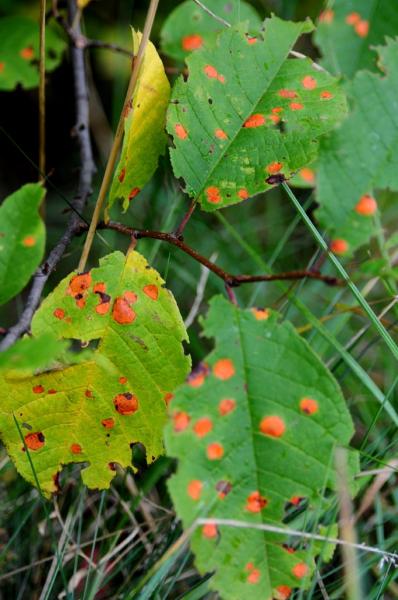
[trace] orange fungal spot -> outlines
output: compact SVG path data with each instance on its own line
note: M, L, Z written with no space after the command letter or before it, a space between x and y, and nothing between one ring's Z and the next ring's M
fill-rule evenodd
M126 291L125 293L124 291L123 298L130 304L134 303L137 301L138 297L134 292L130 291Z
M300 503L302 499L302 497L298 496L294 496L290 498L289 503L295 506L298 506Z
M280 91L279 89L278 95L283 98L288 98L290 99L297 98L298 95L296 91L287 89L281 89Z
M187 131L182 124L179 123L175 125L175 130L177 137L183 140L187 139L188 137L188 133Z
M260 425L260 431L265 435L272 437L280 437L284 434L286 427L284 421L278 416L267 416L262 419Z
M48 390L47 393L51 395L58 393L56 392L58 391L52 388Z
M113 401L115 408L120 415L129 416L135 413L138 409L138 400L136 396L130 393L126 392L118 395L114 397Z
M258 40L257 37L251 36L246 36L247 40L247 42L251 45L256 44Z
M168 406L173 398L174 398L174 394L170 392L166 392L164 396L164 400L167 407Z
M309 570L307 565L304 563L298 563L293 567L292 571L293 575L300 579L306 576Z
M224 453L224 451L223 446L219 443L215 442L210 444L209 444L207 448L207 456L209 460L219 460L223 457Z
M128 301L124 298L118 297L115 301L113 307L112 314L112 318L118 323L122 325L130 324L134 321L136 317L136 313L130 306Z
M226 359L221 359L216 362L213 367L213 372L216 377L222 380L226 380L231 378L235 373L235 368L233 363L231 359L225 358Z
M31 236L27 236L23 239L22 244L26 247L32 247L36 245L36 239L35 237L30 235Z
M236 402L234 399L230 398L225 398L220 401L219 406L219 412L221 416L224 416L228 414L233 411L236 407Z
M93 395L92 391L87 389L86 391L85 389L85 397L90 398L94 397L93 396Z
M184 430L188 427L190 421L190 417L189 416L186 412L182 411L178 412L176 412L173 416L174 431L176 432L180 432Z
M283 163L279 162L274 162L267 165L266 170L268 174L272 175L278 173L282 169L283 165Z
M140 193L141 189L137 187L136 187L132 189L129 194L128 199L130 201L132 200Z
M311 184L315 182L315 173L311 168L305 167L299 171L299 173L300 177L306 182Z
M188 484L187 491L187 492L191 499L198 501L200 498L202 490L203 485L201 481L197 480L193 480Z
M281 119L279 115L275 114L271 114L273 115L269 115L269 119L274 123L277 124L279 123Z
M325 100L329 100L333 98L333 94L330 91L326 90L320 93L320 99Z
M125 178L126 173L126 169L124 168L122 168L118 176L119 182L122 184Z
M203 537L210 538L208 539L214 538L217 536L218 532L217 526L215 524L211 523L207 523L203 526L202 531L202 533Z
M24 438L26 446L29 450L36 451L40 449L44 446L45 442L45 437L42 432L33 432L35 433L30 433L25 436Z
M225 82L225 77L223 75L219 74L217 77L218 81L222 83L223 85Z
M253 584L259 583L258 582L259 580L261 575L260 571L258 569L254 568L249 574L247 578L248 583Z
M355 207L355 211L359 214L363 216L371 216L375 214L377 210L378 206L377 205L377 201L371 195L365 194L359 200Z
M158 299L159 291L158 286L151 284L152 285L147 285L143 288L143 292L150 298L155 301Z
M79 444L75 443L71 445L70 448L71 453L76 454L81 454L82 452L82 448Z
M220 203L222 199L221 197L219 188L214 186L213 186L206 188L206 194L208 202L215 204Z
M197 437L201 438L207 435L213 428L213 424L210 418L204 417L197 421L193 427L193 429Z
M246 119L243 125L243 127L248 128L253 128L261 126L265 124L265 119L264 115L260 114L256 114L252 115Z
M282 112L283 111L283 107L275 107L273 108L272 108L271 112L276 115Z
M215 130L215 137L216 137L223 140L228 139L228 134L227 136L226 132L219 128Z
M338 255L343 255L348 251L349 247L349 245L347 241L343 239L334 239L330 244L330 250L334 253Z
M40 394L44 392L44 387L41 385L37 385L32 388L33 393L38 394Z
M115 426L115 422L113 418L106 418L101 421L102 426L106 429L111 429Z
M361 17L359 13L357 12L351 12L346 16L345 21L348 25L354 25L361 21Z
M75 298L84 293L90 288L91 284L91 273L87 272L82 274L76 275L71 279L68 288L67 293Z
M64 319L65 315L65 311L63 309L59 308L56 308L53 313L54 317L60 320Z
M214 67L210 65L206 65L204 68L204 73L210 78L214 78L215 80L218 76L218 73L216 69Z
M291 110L295 111L304 109L304 105L301 103L295 102L291 102L290 105Z
M5 63L4 62L0 62L0 73L2 73L3 72L5 67Z
M31 46L23 48L20 52L20 56L24 59L27 60L31 60L34 56L34 51L32 47Z
M239 190L237 194L240 199L245 200L249 198L249 194L247 190L248 189L243 188Z
M303 87L308 90L314 90L317 86L317 82L315 78L312 76L308 75L303 78L302 83Z
M248 497L246 503L245 509L250 512L256 513L261 512L261 510L267 506L268 502L266 498L262 496L259 491L253 491Z
M121 376L119 379L119 383L123 385L127 383L128 380L127 379L125 376Z
M301 411L308 415L311 415L317 413L319 408L318 406L318 402L315 400L311 398L305 397L300 400L300 404L299 404Z
M203 43L203 38L198 34L192 34L183 37L181 43L183 50L187 51L188 52L196 50L202 47Z
M251 311L255 318L260 321L269 319L270 314L269 310L264 308L252 308Z
M334 11L330 9L327 9L320 13L319 18L319 22L330 24L333 22L334 18Z
M292 592L292 588L286 585L281 585L276 588L276 589L278 593L278 600L288 600L291 595Z
M360 20L359 22L354 25L354 29L358 36L363 38L367 37L367 36L369 32L369 22L365 20Z

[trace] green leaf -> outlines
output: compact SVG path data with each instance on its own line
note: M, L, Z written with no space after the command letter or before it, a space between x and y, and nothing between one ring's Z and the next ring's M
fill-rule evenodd
M0 90L13 90L18 84L27 89L36 87L39 82L39 70L38 66L39 50L39 28L38 23L31 19L20 16L8 16L0 19ZM63 38L52 27L46 27L46 71L52 71L60 64L66 44Z
M26 338L19 340L11 347L5 351L0 353L0 370L27 370L31 372L38 369L43 369L51 365L51 363L65 352L66 348L66 343L57 339L50 332L36 338Z
M224 29L225 25L215 19L191 0L186 0L172 11L166 20L161 31L161 48L163 53L177 60L184 60L190 52L212 44L215 40L218 33ZM205 5L212 12L232 25L242 22L248 22L247 33L252 34L257 33L261 26L261 21L254 8L242 0L206 0Z
M126 257L121 252L115 252L101 259L99 267L80 275L70 274L44 301L31 323L34 337L50 332L61 338L100 342L89 360L66 368L59 368L29 377L7 372L2 379L3 398L0 409L0 429L3 440L19 472L33 484L35 479L13 418L14 414L24 435L41 489L48 494L56 489L56 476L62 465L72 462L90 463L83 471L83 481L90 487L107 488L114 475L113 462L126 467L131 465L131 443L140 442L146 446L148 463L162 452L162 430L165 420L166 402L174 388L183 381L191 361L184 354L182 341L188 338L173 297L163 286L163 281L140 254L133 252Z
M300 35L312 31L312 23L289 23L274 17L266 21L264 39L259 36L255 42L246 36L243 29L230 29L221 34L214 49L203 48L192 54L187 60L189 76L186 82L181 78L175 83L168 115L168 131L173 137L175 148L170 151L175 175L185 180L187 193L199 200L204 210L211 211L236 203L271 188L281 175L289 177L297 170L311 163L317 154L318 138L333 127L345 112L345 99L335 80L326 73L316 70L309 59L287 59L288 55Z
M374 46L384 44L387 37L395 37L398 33L398 4L389 0L334 0L332 8L324 11L321 15L315 37L315 41L323 53L322 65L332 73L336 75L342 74L349 78L353 77L358 70L367 69L377 72L377 56L374 50Z
M45 246L45 227L39 215L38 210L45 193L44 188L39 184L26 184L7 198L0 207L0 304L5 303L23 289L42 260Z
M317 176L317 198L320 205L317 215L319 221L326 229L332 240L338 240L330 247L340 254L349 254L358 247L368 242L370 238L376 231L373 215L377 208L375 193L377 189L398 190L398 162L396 148L398 137L398 124L395 111L391 108L397 105L398 73L398 42L390 40L386 46L378 48L383 75L360 71L346 88L353 107L352 112L339 128L324 139L321 145Z
M205 335L216 338L216 348L206 359L200 370L190 378L190 385L180 387L171 403L172 423L167 425L165 436L167 453L179 459L177 474L170 480L170 490L178 514L188 529L198 517L229 519L284 528L283 521L287 509L306 501L311 508L324 506L331 501L335 487L334 450L337 445L347 446L353 434L353 425L338 384L317 356L288 322L279 325L276 313L262 309L241 310L219 297L212 300L204 331ZM221 525L196 530L192 538L192 547L200 573L216 571L210 583L226 600L287 597L289 589L300 586L314 567L310 549L299 548L293 553L286 550L287 535ZM357 467L357 456L352 452L353 472ZM330 491L324 500L324 490Z
M125 132L121 156L113 179L108 207L108 211L119 198L122 202L125 211L131 202L151 178L157 168L159 156L164 153L167 137L165 131L166 112L170 96L170 85L165 72L163 64L153 44L149 41L145 54L131 108L125 117ZM135 50L137 51L142 37L141 33L133 32Z

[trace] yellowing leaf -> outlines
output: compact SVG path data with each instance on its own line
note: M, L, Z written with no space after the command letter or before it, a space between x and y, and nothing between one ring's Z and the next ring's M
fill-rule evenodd
M164 70L163 64L153 44L149 42L146 50L131 107L125 116L125 133L122 151L119 163L116 169L111 189L108 211L118 198L122 201L124 211L128 208L130 202L135 198L150 179L157 168L159 156L163 154L167 138L165 131L166 112L170 95L170 85ZM133 31L134 49L137 52L142 35Z
M175 387L183 381L189 369L190 361L184 354L182 343L187 337L178 309L170 292L163 287L163 281L140 254L133 252L126 257L119 251L101 259L99 267L81 275L71 274L60 283L51 295L46 298L34 318L31 329L35 336L52 331L59 338L71 338L87 341L101 340L89 359L74 365L32 375L7 372L1 377L2 399L0 410L0 428L1 436L19 472L33 484L35 479L18 430L14 422L15 416L29 452L42 490L47 494L55 491L57 476L63 464L74 462L90 463L83 471L83 481L90 487L107 488L114 475L114 462L126 467L131 464L131 443L144 443L149 463L163 451L162 430L165 420L166 403Z

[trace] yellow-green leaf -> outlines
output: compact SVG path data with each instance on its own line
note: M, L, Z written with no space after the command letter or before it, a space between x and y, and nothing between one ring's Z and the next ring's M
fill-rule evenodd
M166 112L170 95L170 85L165 72L163 64L153 44L149 42L146 49L131 107L125 116L125 133L121 156L114 177L111 189L108 211L117 200L122 201L123 209L127 209L131 201L135 198L150 179L157 168L159 157L164 151L167 138L165 131ZM134 49L137 52L142 35L133 31Z

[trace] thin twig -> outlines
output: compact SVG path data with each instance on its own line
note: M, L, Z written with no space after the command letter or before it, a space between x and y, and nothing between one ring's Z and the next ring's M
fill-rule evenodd
M76 116L75 134L80 150L80 158L81 166L76 194L73 203L75 212L71 214L66 230L43 264L39 268L34 275L32 284L25 307L17 324L10 328L0 345L0 351L8 348L24 333L29 330L30 325L33 315L39 304L44 286L55 268L63 256L81 221L77 213L81 213L91 192L92 179L95 171L89 128L89 108L84 53L83 49L72 46L71 51L71 56L75 90ZM69 6L70 20L72 21L76 12L76 0L69 0ZM79 23L76 31L80 31Z
M175 236L179 238L182 236L186 226L192 216L197 204L196 200L192 200L192 201L189 208L183 218L181 222L177 228L175 232Z
M126 110L129 106L137 84L139 74L157 10L159 2L159 0L151 0L147 15L141 40L137 55L134 61L132 72L124 104L122 110L104 175L96 204L78 267L78 272L83 272L86 266L89 254L94 238L97 226L116 164L124 133L124 126Z
M237 287L242 284L260 282L266 282L282 280L298 280L308 278L318 280L333 286L341 285L343 282L335 277L321 274L321 273L314 271L299 270L269 275L234 275L224 270L189 246L180 238L173 233L137 229L131 228L120 223L111 221L107 223L100 223L98 228L107 229L111 229L135 239L148 238L160 240L175 246L198 262L206 267L220 278L230 287ZM81 229L85 229L84 224Z

